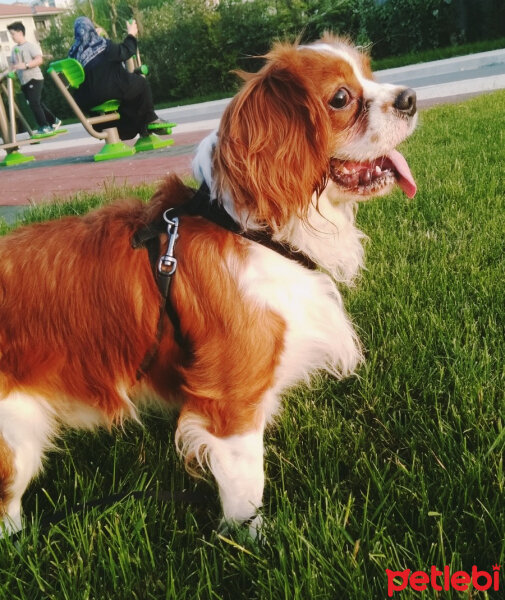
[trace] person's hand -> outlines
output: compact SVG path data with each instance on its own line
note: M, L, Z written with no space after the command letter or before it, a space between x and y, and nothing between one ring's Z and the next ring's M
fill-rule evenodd
M26 70L27 67L25 62L19 62L17 63L12 65L11 68L13 70Z
M127 33L132 36L137 37L138 33L138 29L137 24L135 20L127 21Z

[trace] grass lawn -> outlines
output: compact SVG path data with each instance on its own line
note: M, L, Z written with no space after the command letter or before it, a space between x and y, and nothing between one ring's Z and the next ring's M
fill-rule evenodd
M419 129L403 148L418 182L419 193L411 202L399 193L360 207L359 224L370 238L367 248L367 269L355 289L345 292L346 302L367 350L367 362L357 377L338 383L326 377L315 378L313 389L299 388L288 395L278 427L267 435L265 513L267 522L262 543L215 534L219 511L214 485L188 477L173 448L176 415L147 414L144 428L131 424L122 431L67 435L60 445L65 451L50 454L45 473L31 485L24 502L29 524L18 541L0 540L0 600L77 599L384 600L387 596L386 569L428 571L432 565L470 571L473 564L490 573L493 564L505 565L504 397L505 393L505 93L500 92L457 105L436 107L421 114ZM110 506L74 512L78 503L133 490L193 491L205 498L203 505L152 498L126 498ZM393 596L402 600L505 598L505 576L502 572L499 593L414 591L409 587ZM32 209L26 219L57 217L62 207ZM41 521L62 508L68 514L50 528ZM79 212L101 199L89 197L64 209Z

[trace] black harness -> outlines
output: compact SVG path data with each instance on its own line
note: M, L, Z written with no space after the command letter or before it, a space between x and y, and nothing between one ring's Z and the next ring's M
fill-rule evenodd
M176 241L178 236L179 218L183 216L200 216L233 233L260 244L273 250L285 257L298 262L309 269L316 269L317 265L305 254L295 250L287 243L274 241L269 230L246 231L229 215L218 201L211 198L210 191L206 183L202 184L189 200L179 206L166 210L161 217L145 226L135 233L131 241L133 249L146 248L157 285L161 295L160 313L155 341L143 360L137 372L137 380L145 375L156 356L163 331L163 323L165 312L174 326L174 337L179 346L185 348L188 344L181 331L178 315L169 299L170 285L177 266L177 260L174 253ZM165 253L161 255L161 244L160 237L163 233L167 235L168 241Z

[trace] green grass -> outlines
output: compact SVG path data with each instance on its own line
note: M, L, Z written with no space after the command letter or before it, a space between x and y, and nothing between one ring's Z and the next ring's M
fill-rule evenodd
M433 565L469 570L474 564L490 572L492 563L505 564L504 390L505 386L505 177L505 93L500 92L457 105L438 107L422 113L418 130L403 148L418 182L419 194L410 201L399 193L361 206L357 220L370 239L367 248L367 270L354 290L346 292L346 304L366 345L367 361L357 377L339 383L325 377L316 378L313 389L299 388L288 395L278 427L267 435L265 504L266 526L262 543L253 543L238 534L225 538L215 533L219 512L214 485L187 476L173 449L176 415L147 414L144 428L131 424L124 431L68 434L62 442L63 451L50 454L45 473L29 487L24 503L30 524L16 544L9 540L0 541L0 599L140 599L383 600L387 597L385 568L427 570ZM129 498L108 507L73 513L77 504L116 493L153 489L197 491L209 500L203 506ZM401 600L494 598L481 593L424 593L405 590L394 595ZM32 209L28 219L58 217L63 208ZM40 520L61 508L68 516L48 529ZM67 209L78 213L101 199L88 196ZM504 574L498 598L503 598Z

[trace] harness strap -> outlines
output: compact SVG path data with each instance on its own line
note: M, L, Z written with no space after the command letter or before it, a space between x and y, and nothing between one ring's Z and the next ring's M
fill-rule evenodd
M231 232L239 235L249 240L260 244L291 260L294 260L310 270L316 270L318 265L302 252L294 250L289 244L273 240L271 231L266 229L247 231L230 216L220 203L212 200L209 188L205 182L203 182L192 198L186 203L174 209L176 215L200 216Z
M232 218L218 202L212 201L209 188L205 181L188 201L178 206L165 211L162 218L148 224L135 233L131 243L133 248L147 248L150 262L162 299L160 306L160 313L155 340L143 360L137 371L137 379L141 378L146 374L157 354L163 331L163 324L165 312L171 320L174 330L174 337L179 346L183 348L187 345L187 341L182 334L178 315L170 300L169 295L171 279L176 269L177 262L173 254L177 234L178 220L180 216L200 216L233 233L260 244L273 250L285 257L298 262L307 268L313 270L317 269L317 265L304 253L295 251L289 244L273 241L270 230L246 231ZM160 256L161 250L160 235L165 233L169 236L167 254ZM171 231L171 225L174 221L177 223L175 231Z
M174 330L174 338L180 347L184 347L185 341L180 328L180 321L178 315L169 299L170 285L177 266L177 261L174 255L175 243L178 237L178 217L172 216L172 210L166 210L163 216L163 221L159 220L146 226L135 233L131 242L134 249L144 246L147 250L150 262L161 297L159 316L155 339L137 370L137 381L144 377L157 355L163 332L163 323L166 312L172 323ZM161 233L167 233L168 239L166 253L160 256L160 237Z

